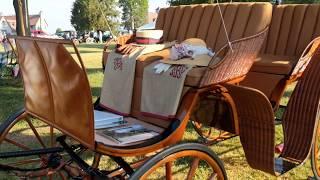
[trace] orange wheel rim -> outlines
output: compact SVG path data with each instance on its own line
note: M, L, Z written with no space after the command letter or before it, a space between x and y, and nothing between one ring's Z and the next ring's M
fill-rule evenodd
M185 150L187 151L183 151L172 154L164 158L158 162L147 171L141 178L142 180L146 180L151 174L159 168L168 163L171 163L180 158L185 157L193 157L193 158L201 160L206 161L207 164L212 168L213 172L208 179L215 177L220 180L220 179L224 179L223 173L221 169L215 160L205 153L199 151L191 150Z

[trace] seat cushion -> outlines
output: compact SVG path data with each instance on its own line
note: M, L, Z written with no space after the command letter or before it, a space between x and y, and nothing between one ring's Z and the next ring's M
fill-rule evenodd
M249 72L246 77L241 83L240 81L240 85L250 87L257 89L261 91L270 99L272 96L273 91L277 86L280 82L281 80L285 78L285 75L270 74L266 73L256 72Z
M291 71L292 70L294 65L297 61L297 58L295 57L284 56L267 54L260 54L256 61L252 67L250 71L253 72L258 72L283 75L288 75Z

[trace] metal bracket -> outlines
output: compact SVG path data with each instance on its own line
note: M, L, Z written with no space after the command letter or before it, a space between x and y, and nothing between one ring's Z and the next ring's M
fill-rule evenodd
M93 179L108 179L108 177L98 170L93 168L89 165L83 160L73 151L72 147L71 147L65 142L66 136L61 136L56 139L57 140L72 159L79 167L89 175L93 177L95 178Z

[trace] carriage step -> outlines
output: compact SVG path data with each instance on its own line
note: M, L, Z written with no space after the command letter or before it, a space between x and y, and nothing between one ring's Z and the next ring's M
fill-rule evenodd
M283 174L300 165L300 163L290 161L280 157L281 158L275 158L275 171L278 175L282 175Z
M0 153L0 159L8 158L19 157L30 156L37 155L50 154L55 153L62 152L65 150L61 147L55 147L53 148L37 149L33 150L19 151L12 152L8 152Z

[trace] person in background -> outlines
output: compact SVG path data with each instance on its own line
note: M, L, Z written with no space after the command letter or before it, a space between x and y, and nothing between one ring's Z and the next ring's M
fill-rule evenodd
M2 44L4 48L5 54L6 52L8 57L9 55L9 51L13 50L12 49L9 43L7 38L6 37L7 35L4 35L3 39L2 40ZM8 34L8 36L9 35L11 34Z
M4 38L3 34L4 33L0 32L0 42L2 42Z
M99 30L99 43L103 43L103 34L101 30Z

